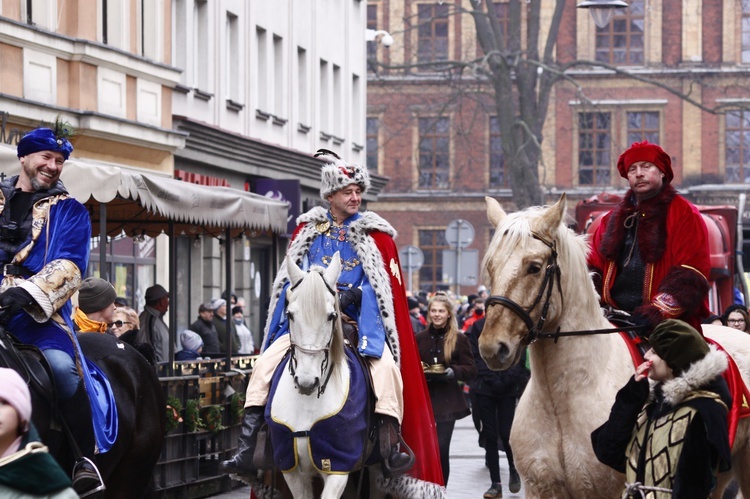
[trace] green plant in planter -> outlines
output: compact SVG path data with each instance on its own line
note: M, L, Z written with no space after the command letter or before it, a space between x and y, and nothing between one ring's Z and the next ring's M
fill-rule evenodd
M201 413L204 421L206 429L216 434L219 430L226 428L222 425L222 417L223 407L216 405L210 405L202 408Z
M171 396L166 399L166 432L174 431L183 419L181 415L183 408L181 401L177 397Z
M193 399L189 399L186 404L185 415L185 423L189 432L196 432L205 429L206 426L200 415L200 409L201 409L199 400Z
M243 393L235 392L231 397L230 402L230 406L231 424L234 425L240 424L242 421L244 416L244 412L245 394Z

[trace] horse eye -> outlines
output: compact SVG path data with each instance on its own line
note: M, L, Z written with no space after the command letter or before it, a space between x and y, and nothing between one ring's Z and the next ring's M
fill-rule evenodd
M329 321L333 321L337 319L338 315L336 312L331 312L328 317L328 318Z
M528 273L531 274L535 274L539 273L542 267L540 264L536 263L531 263L528 268Z

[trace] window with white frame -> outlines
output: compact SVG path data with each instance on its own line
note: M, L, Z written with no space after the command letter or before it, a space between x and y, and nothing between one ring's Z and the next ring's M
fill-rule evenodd
M23 18L26 19L27 24L33 25L39 28L54 32L57 32L57 1L53 0L27 0L22 2L22 8L26 11L22 13Z
M579 185L588 185L605 186L610 185L611 179L611 114L607 112L580 112L578 116L578 177Z
M309 106L310 106L308 78L308 55L306 50L301 47L297 47L297 102L298 100L297 110L299 118L299 124L306 128L310 126Z
M241 61L240 23L237 15L227 11L226 16L226 38L225 42L226 46L226 68L225 72L226 82L226 98L238 103L242 101L241 95L241 91L243 84L241 70L242 70Z
M173 14L172 31L173 29L173 56L172 60L174 65L182 70L180 77L180 82L184 85L188 85L190 81L189 73L193 72L193 68L189 67L188 60L189 49L188 38L188 0L172 0Z
M194 58L193 66L194 70L194 79L193 83L195 87L207 93L212 90L209 77L212 61L209 60L210 48L210 44L209 19L210 15L208 2L204 0L196 0L194 5L193 30L193 34L194 46L193 50Z
M343 103L345 99L343 92L342 73L340 66L333 64L333 94L334 98L332 99L333 109L333 118L332 129L336 136L341 137L343 134Z
M627 127L627 145L631 144L635 142L641 142L646 140L652 143L659 144L660 115L658 111L629 111L626 113Z
M431 117L429 118L419 118L418 123L419 140L418 153L418 188L423 189L448 189L450 185L450 119L446 117Z
M270 110L270 104L268 101L268 57L267 32L263 27L256 27L257 69L257 108L266 112Z
M273 72L274 78L273 85L274 105L273 112L276 117L286 117L285 103L286 89L284 74L285 62L284 41L282 37L275 35L273 37L273 49L274 65Z
M750 63L750 0L741 0L741 59L741 63Z
M322 59L321 58L320 63L320 121L321 131L328 133L331 131L330 126L330 81L328 62Z
M742 109L725 113L725 174L726 182L731 183L750 183L750 111Z
M162 0L142 0L136 4L140 19L137 28L139 37L137 43L139 54L154 61L163 61L163 47L164 43L162 34L163 30L163 9Z
M126 0L99 0L101 18L100 16L101 36L102 43L123 50L130 50L128 31L130 15L128 7L130 3Z

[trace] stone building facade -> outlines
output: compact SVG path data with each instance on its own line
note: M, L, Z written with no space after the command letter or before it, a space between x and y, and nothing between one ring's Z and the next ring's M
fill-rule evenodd
M583 60L605 62L629 75L592 65L568 69L569 81L557 84L552 94L543 133L542 158L537 169L546 202L553 202L566 191L571 215L577 202L603 192L623 193L628 184L616 172L617 156L634 141L646 139L661 144L672 157L675 174L674 185L689 198L704 204L735 204L750 180L750 119L747 92L750 82L750 8L746 2L713 0L694 2L668 2L661 0L633 0L604 28L597 28L585 10L575 8L576 2L566 2L555 49L556 60L561 63ZM509 211L515 209L498 132L497 116L488 84L466 68L462 74L424 70L421 62L482 59L473 19L463 11L471 6L465 1L373 0L368 5L368 28L388 30L395 37L391 48L371 47L370 56L381 64L371 64L368 82L368 165L390 179L373 208L393 222L400 234L398 244L420 246L426 263L414 277L413 287L428 291L455 285L441 262L446 245L444 230L453 219L468 220L477 234L469 248L479 251L480 260L493 232L485 217L485 194L498 198ZM552 17L555 1L521 2L528 9L540 3L542 35ZM501 29L508 29L511 1L493 2ZM687 95L693 103L671 92L668 87ZM462 286L463 294L473 292L473 286ZM525 41L529 27L524 23L521 28ZM522 10L522 24L527 20L529 10ZM721 113L708 112L721 107Z

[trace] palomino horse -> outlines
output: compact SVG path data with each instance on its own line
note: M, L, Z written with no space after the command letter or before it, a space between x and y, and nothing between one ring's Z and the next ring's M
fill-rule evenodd
M624 476L598 462L591 445L590 434L607 419L616 394L634 372L633 362L624 341L619 334L572 336L534 341L538 336L557 332L586 331L613 328L604 315L586 264L587 246L585 238L577 235L564 224L566 203L564 195L557 204L548 208L533 208L507 215L496 200L487 198L489 220L497 228L483 264L493 295L487 303L486 323L479 341L480 352L490 368L500 370L508 368L518 360L524 347L529 346L532 377L517 407L511 440L516 466L524 481L527 498L592 498L619 497L624 488ZM750 335L728 328L714 326L704 329L706 336L718 340L737 362L746 384L750 381ZM732 470L739 482L744 496L750 498L750 417L740 421L733 449ZM718 497L731 477L728 473L721 475L714 497Z
M367 415L366 388L362 386L355 387L352 378L357 372L347 359L340 319L336 283L341 270L340 258L336 253L327 269L315 266L304 273L289 256L286 262L291 284L287 293L290 349L285 360L277 370L272 383L272 398L266 409L266 419L270 426L276 466L281 470L294 498L313 498L313 476L320 476L324 483L321 498L340 498L345 490L349 472L361 466L367 446ZM350 398L360 395L360 399L348 404Z
M107 375L114 393L118 414L118 438L110 450L97 456L96 460L106 487L103 497L123 499L155 497L153 470L160 455L166 424L165 401L162 388L154 369L138 351L111 336L97 333L79 334L79 342L84 355L98 366ZM50 427L59 428L58 424L50 425L55 421L49 373L40 362L41 353L33 347L22 346L17 348L11 338L0 327L0 364L17 370L30 386L33 406L33 421L44 443L49 446L51 452L66 470L72 468L72 455L66 438ZM83 424L91 424L88 418Z

